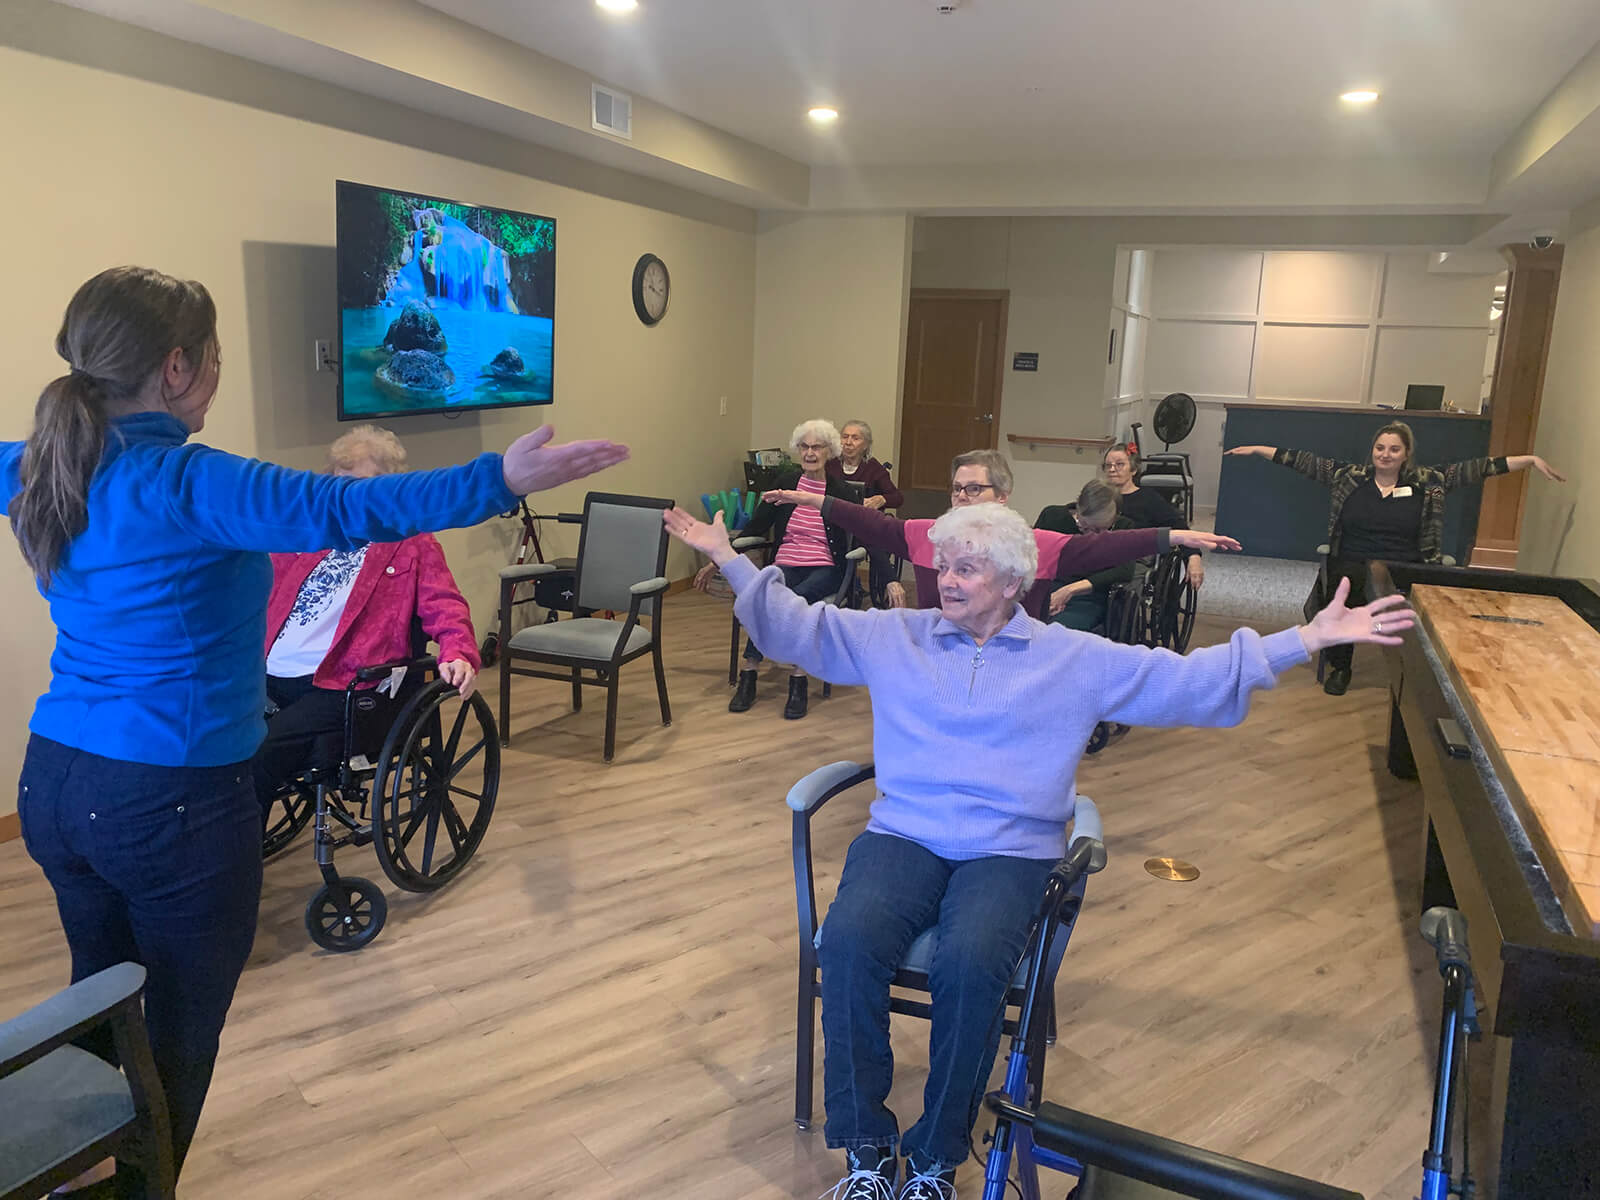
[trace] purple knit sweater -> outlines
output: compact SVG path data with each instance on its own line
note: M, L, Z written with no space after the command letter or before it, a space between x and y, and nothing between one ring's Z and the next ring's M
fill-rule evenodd
M833 683L869 686L873 714L877 796L868 829L912 840L943 858L957 860L993 855L1056 859L1064 853L1066 826L1074 811L1074 771L1097 721L1109 720L1144 726L1232 726L1245 718L1252 690L1274 686L1278 674L1308 659L1296 629L1265 636L1240 628L1228 643L1183 655L1114 643L1093 635L1039 623L1017 608L1007 625L982 646L934 609L853 611L807 604L786 588L775 566L760 571L742 556L721 568L737 595L735 613L764 653Z

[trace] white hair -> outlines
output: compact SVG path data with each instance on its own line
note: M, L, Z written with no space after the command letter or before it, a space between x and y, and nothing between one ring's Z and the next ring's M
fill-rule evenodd
M797 425L792 433L789 445L792 450L798 451L801 444L808 439L828 444L828 459L839 458L843 450L839 433L831 422L823 419L812 419Z
M863 450L864 455L870 455L873 443L873 435L871 427L866 421L858 419L847 420L840 428L841 432L849 428L854 427L858 429L865 443Z
M398 437L390 430L371 424L362 424L352 428L331 445L328 454L329 468L333 471L352 468L365 458L369 458L382 474L399 473L406 469L407 454Z
M935 521L928 536L933 549L947 559L963 553L971 554L989 562L998 573L1020 580L1019 597L1034 583L1038 564L1038 553L1034 532L1023 517L1008 506L993 501L953 508Z

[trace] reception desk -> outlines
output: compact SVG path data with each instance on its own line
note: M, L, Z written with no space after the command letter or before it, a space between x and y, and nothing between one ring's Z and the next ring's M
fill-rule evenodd
M1491 419L1479 415L1316 405L1241 403L1227 405L1223 436L1224 448L1257 444L1292 448L1347 462L1369 462L1371 444L1379 427L1395 419L1406 421L1415 433L1418 462L1430 466L1488 456ZM1248 555L1315 561L1317 546L1328 540L1329 489L1287 468L1256 457L1222 456L1215 532L1237 538ZM1481 485L1452 492L1446 500L1442 550L1465 564L1477 527Z

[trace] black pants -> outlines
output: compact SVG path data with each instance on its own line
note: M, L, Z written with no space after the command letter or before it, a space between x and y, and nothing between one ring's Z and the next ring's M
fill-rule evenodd
M251 764L252 778L263 821L267 819L273 798L285 782L313 766L328 768L336 766L343 747L345 691L313 687L311 677L283 678L268 676L268 698L279 710L269 716L266 736ZM372 753L379 749L395 714L395 702L368 689L357 693L354 753Z
M1328 562L1327 589L1327 599L1331 599L1340 579L1344 578L1350 580L1350 591L1346 603L1348 607L1358 607L1367 603L1367 586L1368 571L1366 561L1330 558ZM1327 647L1325 652L1327 665L1330 670L1350 671L1353 663L1354 646L1348 643Z
M126 960L141 964L148 970L143 1004L153 1055L169 1107L175 1163L181 1167L195 1132L214 1067L221 1030L255 934L262 879L261 830L247 763L205 768L152 766L104 758L34 735L28 744L19 786L19 811L25 846L51 883L71 956L73 982ZM115 1063L108 1030L100 1030L79 1044ZM141 1194L126 1170L118 1176L119 1195Z

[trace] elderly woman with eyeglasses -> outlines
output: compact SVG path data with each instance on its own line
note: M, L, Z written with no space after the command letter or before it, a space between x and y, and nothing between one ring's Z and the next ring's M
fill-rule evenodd
M812 604L837 594L847 568L848 534L817 511L824 500L841 502L848 507L859 507L859 499L841 477L827 472L828 463L841 455L841 436L827 420L813 419L796 426L789 442L797 462L779 482L785 493L817 502L813 505L765 497L740 535L754 537L772 531L778 547L773 563L781 569L786 586ZM764 657L753 636L747 637L737 688L728 705L730 713L750 710L755 700L758 668ZM808 682L804 671L796 667L790 674L788 698L782 715L787 719L801 719L807 714ZM704 591L717 567L709 562L694 577L694 586Z
M1051 867L1064 853L1075 802L1074 771L1093 728L1102 719L1146 726L1232 726L1245 718L1252 693L1329 644L1357 641L1394 645L1413 621L1398 595L1347 610L1345 585L1309 625L1265 636L1240 628L1227 644L1180 655L1111 641L1033 620L1019 606L1039 569L1035 533L1017 513L994 503L955 508L935 521L928 535L937 577L939 609L854 611L807 604L785 587L778 568L759 569L735 553L721 524L708 525L675 508L663 514L669 532L716 562L737 594L735 613L769 651L830 682L870 688L878 794L867 829L852 844L820 936L828 1145L849 1153L849 1171L837 1192L854 1200L949 1200L997 1047L996 1012ZM922 1117L902 1138L890 1109L889 983L906 948L929 927L939 932L931 970L932 1014L929 1073ZM907 1182L896 1194L897 1144L907 1158Z
M1235 550L1241 548L1235 539L1186 529L1150 528L1073 535L1048 529L1036 530L1038 578L1019 600L1028 614L1042 619L1048 615L1054 579L1087 575L1120 564L1160 554L1173 546ZM841 506L832 498L777 488L765 494L773 502L817 506L825 520L837 524L868 549L882 549L907 558L913 565L919 608L938 606L939 596L928 537L932 520L902 520L858 506ZM953 508L989 502L1008 504L1014 476L1004 455L992 449L978 449L955 456L951 469L951 502ZM899 608L907 599L897 585L891 585L891 605Z

